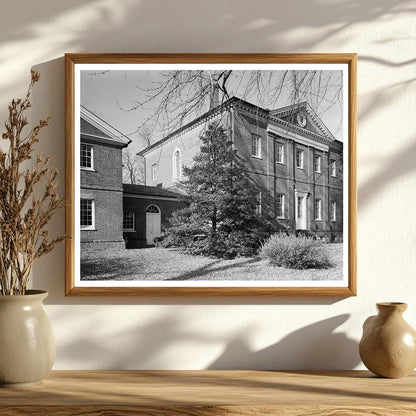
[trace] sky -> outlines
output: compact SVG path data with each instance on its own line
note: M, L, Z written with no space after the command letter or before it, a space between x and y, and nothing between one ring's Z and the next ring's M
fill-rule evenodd
M184 102L194 93L197 84L217 73L213 71L205 71L198 76L196 71L180 71L179 76L175 71L152 70L107 70L93 68L80 71L80 100L82 105L130 138L132 142L129 147L135 153L147 145L137 130L145 121L153 116L157 107L166 96L166 88L170 88L171 93L179 93L173 96L174 102L168 109L168 120L173 120ZM293 104L294 100L300 101L308 101L328 128L338 140L343 141L343 105L339 98L339 93L342 89L342 73L338 70L308 71L273 71L233 70L226 83L229 95L238 97L264 108L274 109ZM147 133L152 143L162 138L171 132L167 119L161 118L157 126L151 119ZM209 104L207 100L203 111L199 110L190 114L186 120L190 120L208 110ZM298 96L294 97L295 81L301 87L297 89ZM158 94L160 88L164 88L163 92ZM193 83L186 83L191 78ZM149 98L156 94L154 99Z

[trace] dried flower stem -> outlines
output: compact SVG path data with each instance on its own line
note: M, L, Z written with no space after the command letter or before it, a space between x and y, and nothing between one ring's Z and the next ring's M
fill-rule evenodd
M57 208L61 206L63 201L59 197L56 191L56 179L59 171L51 172L48 166L49 158L44 159L38 155L32 167L28 169L22 169L22 164L31 159L34 145L39 141L38 136L40 131L49 124L49 119L39 121L39 124L32 128L26 136L21 135L28 122L24 112L31 107L30 99L33 87L40 77L38 72L32 71L30 84L25 99L12 100L9 106L9 117L5 124L6 131L2 135L2 139L9 142L8 150L0 153L0 295L24 295L28 284L33 262L37 259L53 250L56 244L64 240L64 235L51 239L46 227ZM39 186L43 187L43 191L37 197Z

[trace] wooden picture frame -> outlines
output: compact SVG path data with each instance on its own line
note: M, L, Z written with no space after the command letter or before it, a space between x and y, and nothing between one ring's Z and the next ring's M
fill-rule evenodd
M322 296L343 297L356 296L356 54L65 54L66 86L66 233L70 237L66 242L66 296ZM171 280L167 271L145 269L146 261L131 266L142 277L136 278L128 268L134 253L140 256L157 253L182 256L172 249L152 248L128 250L123 248L126 241L133 247L161 241L159 226L172 218L175 204L183 203L180 188L186 167L195 163L181 146L197 137L197 126L204 126L202 131L227 108L229 124L224 129L235 151L247 166L248 180L263 184L274 183L273 195L259 190L256 211L263 218L266 205L270 217L285 228L287 234L306 234L325 241L344 241L327 246L341 253L342 261L336 280L328 268L326 280L315 281L312 272L293 272L294 280L274 280L274 271L254 257L243 268L240 256L231 261L206 259L197 273L175 275L175 268L188 267L188 258L181 263L182 257L175 257ZM115 121L115 111L104 111L102 93L111 90L119 110L126 113L130 110L149 111L144 102L127 96L135 87L126 88L123 79L141 80L136 87L148 97L155 88L146 77L154 76L160 86L160 77L174 74L178 79L175 87L182 87L186 81L179 76L187 76L186 82L193 82L198 74L209 73L211 85L208 107L202 112L202 102L195 106L196 112L186 118L178 128L147 142L139 154L145 184L123 185L120 180L122 148L130 146L132 135ZM271 83L254 93L246 90L246 97L232 96L227 89L230 75L234 77L235 86L247 76L253 91L253 82L264 83L263 75L276 76L285 85L280 70L293 78L294 91L287 89L283 94L300 97L304 100L270 108L250 101L253 96L257 101L278 84ZM304 91L297 84L301 76L312 78L307 88L314 88L317 103L325 98L320 92L322 80L338 76L337 98L332 105L341 108L329 120L337 120L342 140L337 140L310 103L305 103ZM248 280L240 280L240 275L265 268L269 280L261 280L258 274ZM163 268L169 261L163 257L146 263ZM213 270L215 280L207 281L205 270ZM204 234L193 235L193 241L209 238ZM267 164L267 174L261 172L260 163ZM231 281L228 272L231 267L235 280ZM278 169L286 172L284 178L277 173ZM163 280L146 280L151 275ZM125 206L139 206L127 212ZM279 267L280 276L286 276L285 271ZM111 84L110 77L116 77L117 83ZM215 94L222 94L221 103ZM81 277L81 265L86 271Z

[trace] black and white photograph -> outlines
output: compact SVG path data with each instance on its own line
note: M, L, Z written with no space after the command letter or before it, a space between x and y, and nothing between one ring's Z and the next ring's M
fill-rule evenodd
M202 63L124 63L112 64L76 63L74 73L74 247L74 282L77 287L212 288L230 287L347 288L349 284L349 198L350 139L348 106L349 94L348 64L340 63L310 64L252 63Z

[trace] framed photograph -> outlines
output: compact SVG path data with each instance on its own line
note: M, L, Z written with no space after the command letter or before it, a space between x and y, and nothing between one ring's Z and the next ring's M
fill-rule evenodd
M352 296L356 294L356 54L66 54L66 232L70 236L66 244L66 295L95 296Z

